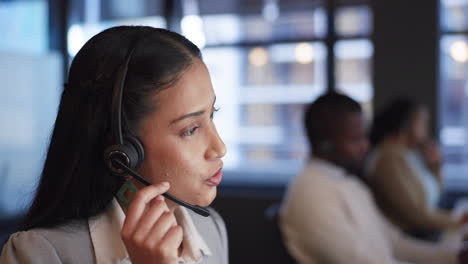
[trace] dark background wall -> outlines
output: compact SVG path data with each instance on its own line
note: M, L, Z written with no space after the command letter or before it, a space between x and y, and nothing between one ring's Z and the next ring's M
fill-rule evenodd
M432 0L414 0L410 1L400 0L387 1L383 0L376 0L371 2L374 15L374 32L373 36L374 46L374 65L373 69L374 97L374 109L378 109L397 96L406 95L414 98L430 107L432 119L431 128L433 133L436 133L438 101L437 77L438 73L438 42L439 38L438 7L438 1Z
M285 188L281 186L256 186L245 187L239 186L221 187L220 194L213 204L213 206L223 217L226 224L229 237L229 245L230 263L289 263L288 256L283 246L277 224L276 214Z

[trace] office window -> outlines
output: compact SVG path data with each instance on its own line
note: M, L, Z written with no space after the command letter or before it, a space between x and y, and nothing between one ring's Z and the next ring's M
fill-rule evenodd
M441 28L443 32L455 32L466 31L468 27L468 0L441 0L440 7L441 10L440 14L441 20Z
M0 1L0 80L2 80L0 102L0 122L2 126L0 133L0 218L4 219L20 215L33 197L35 187L42 168L45 152L56 115L62 79L60 54L50 52L48 46L48 2L44 0L33 0L29 1Z
M0 51L17 52L32 54L43 54L47 52L48 48L48 5L46 0L36 0L34 1L4 1L0 2L0 30L1 34L0 41Z
M367 114L369 119L372 112L372 100L373 96L372 79L372 64L373 46L370 40L366 39L360 39L356 40L341 40L335 43L336 79L336 86L339 91L351 97L355 100L361 103L365 113Z
M297 8L282 5L285 1L263 1L263 5L256 2L248 8L240 8L234 3L244 3L240 0L230 2L232 13L220 8L215 12L216 4L210 5L211 1L198 1L198 14L187 17L193 21L199 20L198 35L194 34L194 27L185 30L187 37L202 47L205 61L211 73L221 109L215 121L228 148L228 154L225 159L226 181L236 181L261 183L286 182L301 169L309 151L303 128L303 116L304 106L328 90L326 63L327 53L326 41L328 29L327 14L322 1L308 1L314 5ZM372 19L370 10L366 5L340 7L336 9L335 20L335 35L338 40L334 44L335 69L334 74L337 89L361 102L366 112L370 114L373 94L371 82L371 67L373 52L373 46L370 40ZM182 19L182 33L184 33L184 19ZM295 1L296 5L307 1ZM218 8L220 3L228 1L217 1Z
M369 6L346 6L337 8L335 16L336 35L337 39L334 45L335 61L335 73L336 89L345 94L360 102L369 121L372 116L372 100L373 96L372 77L372 68L373 44L370 38L372 31L372 14Z
M121 25L143 25L161 28L166 28L166 21L162 14L162 1L148 0L122 1L124 0L92 0L83 1L71 0L71 5L70 24L67 35L68 41L68 55L73 58L81 48L91 37L108 28Z
M337 9L335 16L336 34L339 36L349 37L356 36L369 36L372 31L372 17L370 9L368 6L347 6L345 7L341 7Z
M468 74L468 17L467 13L468 9L468 0L462 0L456 1L452 0L443 0L441 3L441 17L440 56L440 71L439 76L440 84L440 139L445 161L444 171L454 180L467 178L464 174L468 169Z
M201 17L203 23L204 33L207 45L232 44L243 42L265 41L269 42L312 38L320 38L325 36L326 28L325 13L321 7L316 9L285 13L280 15L276 18L268 18L260 14L254 15L247 15L227 14L205 15Z
M312 43L304 42L302 43L274 44L266 47L260 46L245 48L234 47L212 48L206 48L203 52L205 61L211 73L218 100L221 110L215 120L228 147L229 154L226 158L225 165L227 169L245 168L275 170L287 168L303 160L307 152L306 142L302 130L302 116L303 106L321 94L325 92L325 62L326 50L321 42Z
M304 106L326 91L326 48L323 42L327 29L325 10L315 1L303 2L304 5L297 6L301 1L290 3L275 1L254 2L234 1L217 1L217 5L224 3L231 7L216 10L216 4L212 1L198 1L199 19L202 25L197 36L193 34L195 28L183 23L186 18L196 22L196 16L190 15L184 17L181 24L182 32L202 48L204 59L210 71L221 109L215 119L220 133L228 148L228 154L224 160L226 172L225 181L230 182L252 182L259 183L286 182L302 165L308 151L302 125L302 114Z

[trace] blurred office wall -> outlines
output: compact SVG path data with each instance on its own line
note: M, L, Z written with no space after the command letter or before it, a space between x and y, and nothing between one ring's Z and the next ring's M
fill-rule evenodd
M37 1L14 1L0 2L0 147L0 218L7 218L22 213L32 198L36 184L38 180L52 127L54 122L63 80L60 54L49 52L48 47L47 1L35 0Z

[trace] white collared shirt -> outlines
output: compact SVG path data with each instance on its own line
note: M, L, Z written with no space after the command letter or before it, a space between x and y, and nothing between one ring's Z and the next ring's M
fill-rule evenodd
M111 206L103 213L97 217L89 220L88 223L97 264L113 264L117 263L126 264L131 262L126 249L120 236L120 233L126 216L115 198ZM178 206L174 212L177 222L183 229L183 248L181 256L179 258L178 263L189 264L196 264L202 261L204 255L211 255L211 251L197 230L190 216L185 208Z

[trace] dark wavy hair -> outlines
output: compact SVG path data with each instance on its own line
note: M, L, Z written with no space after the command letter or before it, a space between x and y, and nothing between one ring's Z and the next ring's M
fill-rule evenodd
M423 105L417 102L405 97L399 97L384 107L380 112L376 114L373 120L370 133L370 139L371 145L376 146L381 142L388 136L402 131L410 126L416 112L421 109Z
M342 121L344 115L351 113L361 113L362 109L359 103L347 96L336 92L329 92L329 93L322 95L306 107L304 115L304 125L309 142L311 151L315 153L314 148L316 148L325 141L331 140L333 136L341 131L337 131L337 124Z
M68 81L64 88L40 181L33 201L19 229L26 230L33 228L58 226L72 221L96 216L107 208L124 180L110 174L103 160L103 152L110 139L111 101L113 84L117 70L124 62L129 52L133 50L132 56L129 63L122 103L122 127L125 132L138 137L139 124L142 119L157 109L157 105L150 99L159 91L172 85L197 58L201 59L200 50L192 43L181 35L167 30L141 26L121 26L108 29L91 38L82 48L73 60L69 73Z

